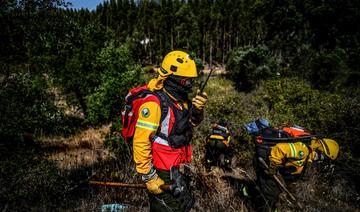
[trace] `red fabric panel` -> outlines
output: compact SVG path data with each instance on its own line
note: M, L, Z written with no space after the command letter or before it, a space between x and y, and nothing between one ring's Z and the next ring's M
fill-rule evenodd
M152 148L153 165L158 169L165 170L169 171L172 166L179 167L180 164L185 163L190 163L191 161L191 145L190 145L186 147L177 148L177 149L171 147L156 143L153 143Z

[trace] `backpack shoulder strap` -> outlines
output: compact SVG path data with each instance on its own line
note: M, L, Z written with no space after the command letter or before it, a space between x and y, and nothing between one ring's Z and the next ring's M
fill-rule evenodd
M164 92L160 91L156 91L158 92L153 92L154 95L159 99L161 111L161 116L160 123L164 120L168 112L169 108L169 102L168 102L169 100L167 96Z
M302 172L300 176L301 178L305 176L304 175L308 167L308 163L310 156L310 155L312 152L313 151L309 145L305 144L309 151L309 153L305 160L304 167Z
M130 103L136 99L143 98L148 94L150 94L154 93L148 90L141 90L139 91L134 94L130 95L128 93L128 95L125 99L126 103Z

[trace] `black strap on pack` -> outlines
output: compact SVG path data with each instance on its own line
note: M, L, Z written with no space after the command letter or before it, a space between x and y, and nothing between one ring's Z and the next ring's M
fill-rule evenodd
M174 103L172 101L168 96L168 95L161 91L155 93L159 96L159 98L161 103L162 111L162 115L161 122L163 121L165 117L168 112L169 107L171 107L174 113L176 121L172 129L172 130L168 136L160 132L160 127L156 134L159 137L168 141L170 146L174 148L179 148L183 146L187 146L192 137L192 131L190 131L186 129L191 128L189 122L188 124L189 116L191 116L190 111L189 109L179 112L179 109L176 108ZM189 100L187 105L191 107L191 103Z
M124 117L124 123L123 127L126 128L128 127L128 117L129 113L131 110L131 106L129 105L125 105L124 115L125 119Z
M150 94L154 95L158 98L160 102L161 114L161 118L160 123L164 120L168 112L168 101L166 96L167 95L160 91L154 92L153 92L149 90L142 90L140 91L126 99L125 112L124 117L125 115L124 126L125 128L128 127L128 115L131 110L132 110L132 106L131 106L133 101L140 98L144 98L148 95Z
M304 175L308 167L308 162L310 157L310 153L311 154L313 150L307 145L306 145L308 149L309 153L307 157L304 162L304 167L300 176L301 179Z
M158 92L153 92L154 95L157 96L160 102L161 114L160 124L161 124L163 120L164 120L168 112L169 108L169 104L168 100L169 102L167 95L162 91L156 91Z
M260 138L264 141L263 142L262 144L269 145L276 145L278 143L290 143L301 142L306 144L309 145L311 141L311 138L315 137L312 135L308 135L310 136L291 137L276 138L264 137Z

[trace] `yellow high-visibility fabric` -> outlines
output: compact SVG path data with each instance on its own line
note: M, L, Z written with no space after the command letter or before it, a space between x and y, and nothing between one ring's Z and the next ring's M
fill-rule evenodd
M300 174L303 170L307 158L310 153L310 152L308 148L304 143L300 142L295 142L297 143L280 143L275 145L271 150L269 158L271 165L271 166L284 167L295 167L296 171L291 173L294 174ZM312 163L313 159L313 154L311 154L308 159L307 163Z
M139 113L139 117L137 121L136 126L135 132L133 140L133 154L134 160L136 167L137 172L143 174L148 174L151 168L152 161L151 144L151 137L154 136L160 124L161 114L161 110L160 105L155 102L150 101L144 103L140 106Z
M148 82L148 87L150 91L154 91L163 89L163 84L164 80L168 77L164 77L159 75L157 78L151 79L149 83Z
M227 146L229 146L230 142L231 136L228 136L228 139L226 139L222 136L221 135L213 134L214 135L211 135L210 134L209 139L215 139L220 140Z
M212 136L211 134L209 138L212 139L224 140L224 137L220 135L214 134L212 134Z

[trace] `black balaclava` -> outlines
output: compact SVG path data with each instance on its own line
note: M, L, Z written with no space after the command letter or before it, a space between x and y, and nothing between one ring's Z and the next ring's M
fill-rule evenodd
M170 94L178 101L187 101L188 99L188 94L191 92L194 85L194 79L192 78L178 76L170 75L164 82L164 86L166 91Z

